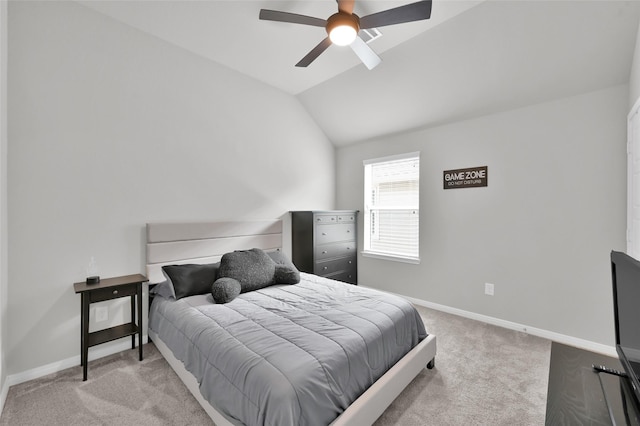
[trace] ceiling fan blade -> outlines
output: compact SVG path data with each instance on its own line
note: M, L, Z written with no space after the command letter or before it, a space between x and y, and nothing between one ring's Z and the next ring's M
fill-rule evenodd
M360 37L356 37L354 41L350 46L366 67L371 70L381 63L381 59Z
M279 11L270 10L266 9L261 9L259 15L259 19L264 20L283 22L307 25L321 27L326 27L327 21L323 19L302 15Z
M332 41L327 37L322 41L315 47L303 58L296 64L296 67L306 67L310 64L332 44Z
M432 2L431 0L424 0L376 13L360 18L360 28L363 29L386 26L415 21L429 19L431 14Z
M353 13L354 6L355 0L338 0L338 7L339 11L344 13L351 14Z

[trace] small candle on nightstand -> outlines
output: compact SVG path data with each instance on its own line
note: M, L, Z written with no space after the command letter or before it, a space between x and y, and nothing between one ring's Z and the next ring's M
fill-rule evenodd
M100 278L97 274L97 262L96 262L94 257L92 256L88 266L87 265L86 271L87 273L86 284L96 284L100 282Z

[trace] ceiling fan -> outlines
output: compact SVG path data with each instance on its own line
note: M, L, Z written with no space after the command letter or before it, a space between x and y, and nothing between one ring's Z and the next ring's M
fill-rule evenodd
M368 15L361 18L353 12L355 0L338 0L338 11L327 19L323 19L286 12L264 9L260 10L259 19L322 27L326 29L328 36L324 39L296 64L296 67L306 67L310 64L332 44L344 46L349 45L367 68L371 70L381 62L380 58L358 35L359 29L367 29L429 19L431 12L432 0L420 1Z

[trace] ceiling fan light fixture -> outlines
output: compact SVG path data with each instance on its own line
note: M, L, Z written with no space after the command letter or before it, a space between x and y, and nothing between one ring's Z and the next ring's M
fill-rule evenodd
M355 39L359 30L359 20L356 15L339 12L331 16L327 21L326 30L332 43L341 46L346 46L351 44Z
M333 28L329 36L332 42L332 43L341 46L346 46L351 44L355 40L357 33L353 27L344 25Z

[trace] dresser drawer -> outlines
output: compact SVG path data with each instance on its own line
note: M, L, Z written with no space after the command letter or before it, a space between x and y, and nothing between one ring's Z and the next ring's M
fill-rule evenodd
M88 292L90 299L90 303L98 302L118 298L120 297L136 295L137 289L137 284L131 284L129 285L125 285L114 287L110 287L99 289L93 290Z
M337 222L340 223L355 223L356 219L356 215L355 214L351 214L349 215L338 215L337 218Z
M350 256L350 257L320 262L316 262L314 269L314 274L324 276L336 272L344 270L350 270L354 269L356 262L355 256Z
M356 284L357 286L357 275L356 271L343 271L325 276L327 278L351 284Z
M314 218L315 223L322 224L330 224L337 223L337 215L315 215L315 220Z
M318 261L339 257L349 256L356 253L356 244L355 240L350 242L347 242L332 244L321 246L315 248L315 260Z
M350 241L355 240L356 230L355 223L343 223L345 224L325 225L316 225L316 244L324 244L342 241Z

